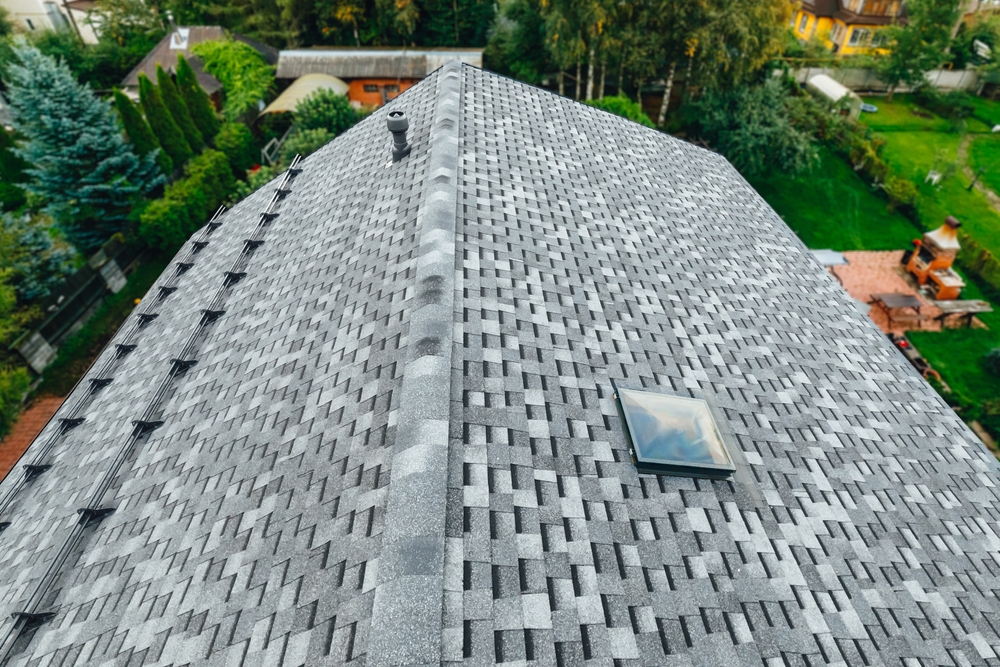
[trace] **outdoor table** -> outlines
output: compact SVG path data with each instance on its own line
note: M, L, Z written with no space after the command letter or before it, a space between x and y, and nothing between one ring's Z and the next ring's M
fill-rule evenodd
M887 317L889 327L892 328L894 322L901 323L915 323L919 325L929 318L925 315L920 314L920 308L925 304L916 296L911 294L893 293L877 293L871 295L872 299L869 303L876 305L884 311ZM894 315L893 310L914 309L915 313L898 313Z
M837 266L848 265L849 261L842 253L829 249L809 250L814 258L832 274L842 287L843 283L839 275L835 272L834 267Z
M941 327L944 328L944 321L948 316L956 315L965 320L966 328L971 328L974 315L982 313L994 312L989 302L981 300L947 300L933 302L933 305L941 310L941 314L933 318L941 323Z

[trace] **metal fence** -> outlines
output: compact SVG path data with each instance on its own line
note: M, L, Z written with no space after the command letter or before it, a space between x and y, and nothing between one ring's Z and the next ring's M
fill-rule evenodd
M47 316L43 322L14 341L10 349L15 349L23 356L34 371L40 373L55 359L59 346L74 329L74 325L81 324L92 315L101 300L109 293L118 293L127 283L126 275L144 250L144 246L136 244L127 244L113 238L88 260L87 264L68 277L39 304Z

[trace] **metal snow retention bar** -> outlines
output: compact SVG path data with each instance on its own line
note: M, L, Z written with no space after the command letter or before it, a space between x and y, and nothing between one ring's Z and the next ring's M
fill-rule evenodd
M163 421L155 419L161 401L172 381L196 363L193 354L196 340L205 327L220 317L224 312L220 307L231 284L228 275L240 274L251 247L245 243L207 309L202 309L198 324L192 330L177 356L170 360L170 369L160 382L139 418L132 421L132 428L83 509L78 510L80 517L71 529L21 610L12 614L14 621L0 641L0 667L5 667L20 636L37 619L47 620L54 612L42 612L38 609L62 568L66 560L87 527L113 511L114 507L102 507L104 498L138 440L163 425ZM266 216L273 216L274 205L287 193L290 179L299 172L300 155L296 155L261 215L250 240L256 242L262 233ZM27 470L20 483L13 487L5 504L0 504L0 515L6 509L17 490L28 480ZM140 314L135 320L123 344L130 344L132 335L142 326L143 319ZM117 354L108 358L94 382L105 380L103 375L118 358ZM214 220L223 212L221 207L207 227L202 239L220 225ZM32 463L39 466L54 438L50 437L43 450ZM192 263L178 262L179 269L174 279L189 269ZM80 406L82 402L74 406L73 415ZM188 256L195 254L193 244Z

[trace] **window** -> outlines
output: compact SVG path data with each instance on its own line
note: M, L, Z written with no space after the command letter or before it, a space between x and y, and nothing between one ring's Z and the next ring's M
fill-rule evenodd
M399 93L399 86L395 84L384 85L384 89L386 93Z
M365 93L378 93L379 89L378 85L374 84L364 84L363 89Z
M710 404L705 400L630 388L615 384L614 398L618 407L630 453L638 471L651 474L726 479L736 470Z
M887 36L883 30L875 30L872 36L871 43L871 47L881 47L885 45L887 41Z
M858 46L863 47L868 45L871 37L871 30L864 28L854 28L850 34L849 41L849 46Z
M800 20L798 30L800 33L804 33L808 24L809 16L808 14L803 13Z
M844 31L844 25L837 23L835 23L832 28L830 34L830 40L835 44L840 44Z
M29 29L29 30L34 31L35 27L31 19L26 18L25 21Z

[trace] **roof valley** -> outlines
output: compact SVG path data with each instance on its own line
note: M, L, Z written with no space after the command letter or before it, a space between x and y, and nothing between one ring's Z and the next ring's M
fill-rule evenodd
M461 95L461 64L453 61L442 67L437 79L437 104L429 139L429 186L424 190L418 210L419 256L416 277L416 305L410 321L408 357L404 371L385 522L372 615L367 664L373 667L396 665L437 664L441 662L444 601L444 555L454 306L459 114Z

